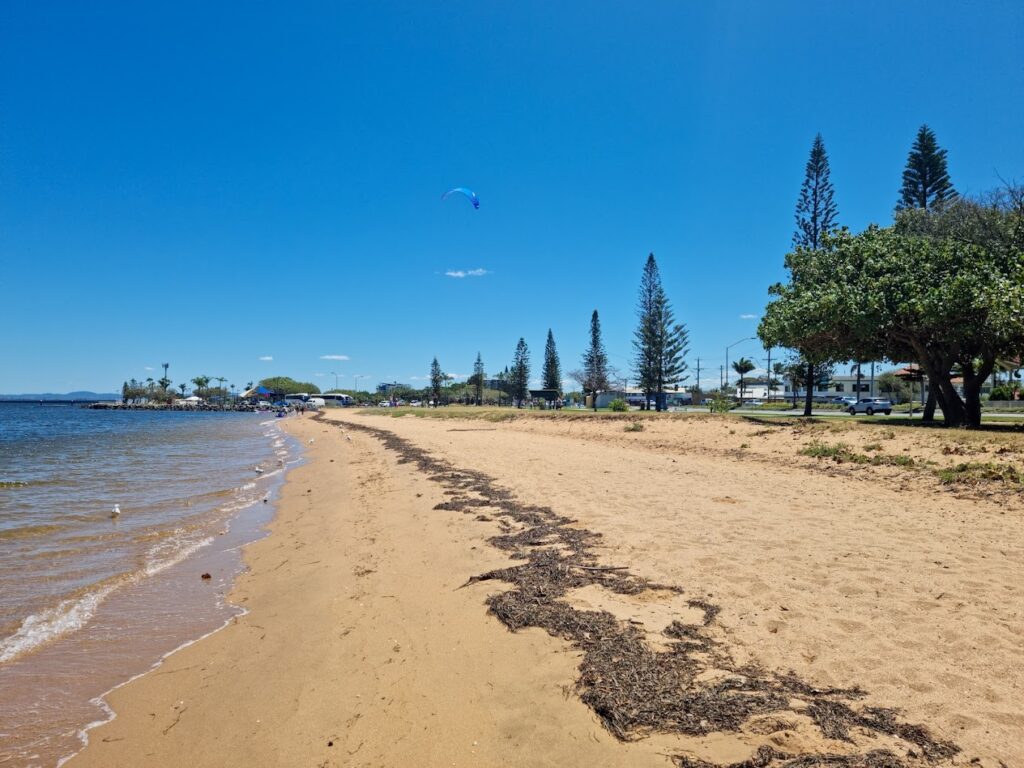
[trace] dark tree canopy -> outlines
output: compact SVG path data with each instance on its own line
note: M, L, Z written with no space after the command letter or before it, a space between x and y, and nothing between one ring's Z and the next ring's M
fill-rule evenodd
M796 228L793 239L793 247L801 246L815 248L819 246L823 235L835 228L835 220L838 213L834 200L834 191L830 176L830 167L828 157L822 137L820 133L815 136L805 170L805 177L802 184L795 212Z
M822 357L838 360L914 360L924 368L933 388L939 392L946 424L976 426L981 422L980 388L998 359L1024 352L1024 252L1016 248L998 249L947 237L933 237L873 226L857 236L844 231L828 237L818 250L800 248L786 257L791 282L771 288L774 299L768 306L758 334L768 343L810 350ZM962 380L963 397L952 383L954 369ZM1008 211L1003 217L1012 230L1014 214Z
M561 392L562 387L561 382L562 377L559 359L552 330L549 329L547 337L542 374L543 388L548 389L552 389Z
M529 352L525 340L521 337L518 342L515 351L512 365L509 372L510 395L516 402L518 407L522 407L529 394L529 377L530 373Z
M903 173L900 194L896 207L897 211L914 208L929 209L955 199L958 195L951 182L947 168L947 150L939 147L935 134L927 125L922 124L908 157L906 167Z

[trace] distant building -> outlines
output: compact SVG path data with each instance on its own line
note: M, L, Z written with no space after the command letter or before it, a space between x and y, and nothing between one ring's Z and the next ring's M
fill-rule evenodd
M388 394L398 389L403 386L396 382L392 382L390 383L381 383L377 385L377 392L380 394Z

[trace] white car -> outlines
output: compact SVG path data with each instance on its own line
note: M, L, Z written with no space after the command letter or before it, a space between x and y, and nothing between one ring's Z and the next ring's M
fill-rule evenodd
M853 415L861 413L871 416L879 412L889 415L892 413L893 405L891 401L884 398L865 398L859 400L848 408L848 414Z
M385 408L390 406L390 403L387 401L381 401L378 403L378 407L383 407Z

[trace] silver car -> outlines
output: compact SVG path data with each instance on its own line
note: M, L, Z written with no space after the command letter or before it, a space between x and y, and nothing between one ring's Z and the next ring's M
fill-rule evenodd
M893 405L890 400L883 398L864 398L851 405L848 409L849 415L855 415L861 413L871 416L878 412L888 415L892 414Z

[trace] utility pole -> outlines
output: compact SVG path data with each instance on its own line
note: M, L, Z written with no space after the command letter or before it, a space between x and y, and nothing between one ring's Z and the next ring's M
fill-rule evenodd
M725 388L724 379L724 366L720 366L720 392L724 393L724 386Z
M772 401L772 379L771 356L771 347L767 348L767 399L770 404Z
M697 368L696 377L696 389L698 393L702 394L701 386L700 373L701 368L700 363L700 358L698 357L696 361L696 370Z
M338 380L338 374L335 372L330 372L332 373L330 374L335 376L335 390L337 391L339 387Z

